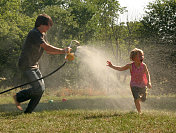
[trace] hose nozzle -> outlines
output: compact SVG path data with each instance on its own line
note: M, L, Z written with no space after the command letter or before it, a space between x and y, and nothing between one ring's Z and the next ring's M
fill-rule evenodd
M65 59L69 61L73 61L75 57L74 58L74 53L68 53L65 58Z
M74 60L77 47L80 46L80 42L76 40L72 40L69 46L71 49L72 47L72 51L74 46L74 52L70 53L70 52L65 55L65 59L69 61L73 61ZM74 43L73 44L73 42L74 42Z
M72 44L74 46L80 46L80 42L76 40L72 40L69 47L72 47ZM74 45L73 44L73 42L75 42Z

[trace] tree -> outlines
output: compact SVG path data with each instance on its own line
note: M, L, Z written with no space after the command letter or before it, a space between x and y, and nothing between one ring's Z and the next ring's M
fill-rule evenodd
M93 1L97 8L96 15L96 16L98 19L98 25L97 25L98 27L99 37L105 41L105 44L108 44L109 40L113 39L112 38L112 27L115 25L117 25L117 22L119 15L120 12L123 12L123 8L121 8L119 2L115 0L102 0L100 1Z
M60 6L65 4L65 1L63 0L29 0L31 1L27 0L23 0L21 6L21 10L22 8L21 12L26 15L32 17L35 12L37 12L37 13L44 10L45 7L50 6L59 5L57 6L61 5Z
M0 27L0 72L0 77L3 76L4 76L8 79L9 79L13 78L16 72L17 72L16 65L20 52L21 47L25 37L27 33L32 26L33 24L32 19L20 13L20 8L21 4L20 0L11 0L5 1L7 0L3 0L1 1L0 2L1 7L0 10L0 22L1 20Z
M172 45L176 44L176 23L176 4L175 0L157 0L153 3L150 3L147 7L146 13L147 15L142 18L144 19L140 22L142 22L144 26L144 33L146 33L147 37L149 37L153 40L155 40L155 43L166 44L172 44Z
M175 56L176 54L176 31L176 1L174 0L157 0L152 3L149 3L149 4L146 9L146 14L141 21L142 25L141 26L141 39L140 43L142 44L143 43L145 47L144 46L144 51L148 51L145 57L147 57L146 63L147 63L149 68L153 68L151 70L151 75L153 82L153 87L155 87L157 92L171 93L175 92L175 78L176 72L175 68L176 60Z
M96 8L95 7L91 2L87 0L83 1L77 0L72 0L74 1L70 1L66 4L68 4L68 8L66 10L70 11L72 18L73 16L73 21L75 21L77 25L78 26L73 29L74 32L73 37L75 36L76 37L80 40L82 40L82 42L86 43L93 37L96 30L96 22L94 16L96 12Z

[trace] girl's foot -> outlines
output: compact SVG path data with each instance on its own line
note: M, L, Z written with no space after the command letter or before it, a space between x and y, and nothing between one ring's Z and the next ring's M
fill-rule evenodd
M138 112L139 116L140 115L144 114L142 112Z

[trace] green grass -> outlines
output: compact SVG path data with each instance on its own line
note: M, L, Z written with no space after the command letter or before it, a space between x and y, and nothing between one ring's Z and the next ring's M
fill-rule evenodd
M24 114L19 111L17 111L13 103L11 96L7 95L1 95L0 100L0 133L14 132L15 133L24 133L29 132L36 133L67 132L86 132L100 132L98 133L107 132L111 133L114 132L130 132L139 133L143 132L148 133L172 132L176 132L176 126L175 128L176 118L176 97L174 96L153 97L149 97L146 102L142 104L143 114L139 115L136 113L132 97L101 96L80 96L66 97L67 101L62 102L62 97L50 96L44 95L40 103L37 107L34 113L30 114ZM55 100L52 104L47 101L51 99ZM27 103L23 103L23 108L27 107Z

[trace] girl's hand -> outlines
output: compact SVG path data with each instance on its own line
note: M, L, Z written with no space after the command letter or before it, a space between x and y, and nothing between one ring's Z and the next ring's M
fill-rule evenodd
M107 61L107 66L112 67L113 66L111 62L109 61Z
M152 87L151 83L148 83L147 87L149 88L153 88Z

